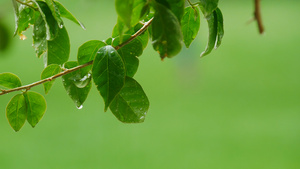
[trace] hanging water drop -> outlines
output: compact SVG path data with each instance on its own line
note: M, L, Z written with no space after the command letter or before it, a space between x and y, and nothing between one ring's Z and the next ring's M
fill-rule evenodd
M77 110L78 108L79 110L83 108L83 105L78 106L80 107L77 106Z

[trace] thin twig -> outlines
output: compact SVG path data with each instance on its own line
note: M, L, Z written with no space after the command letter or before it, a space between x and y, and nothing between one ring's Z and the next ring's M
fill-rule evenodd
M2 95L16 91L25 90L30 90L31 88L39 85L53 80L57 78L70 73L88 66L93 64L93 60L89 62L78 66L70 69L66 69L63 71L55 75L45 79L38 81L34 83L16 88L7 90L1 90L0 95ZM150 25L153 19L152 17L149 21L144 24L144 26L133 35L128 40L117 46L114 48L117 50L126 45L136 38L145 31L147 30L147 29Z
M255 19L257 22L260 34L263 34L264 32L264 28L261 15L260 2L260 0L255 0L255 8L254 15Z
M29 7L35 10L36 12L38 9L30 5L19 0L14 0L21 4Z

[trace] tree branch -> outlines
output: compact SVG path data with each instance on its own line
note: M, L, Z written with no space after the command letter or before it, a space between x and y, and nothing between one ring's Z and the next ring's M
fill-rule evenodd
M261 15L260 2L262 0L255 0L255 8L254 15L255 19L257 22L260 34L263 34L264 32L264 28Z
M36 11L38 11L38 9L26 3L19 0L14 0L17 2L21 4L29 7L35 10Z
M93 61L89 61L91 62L86 63L70 69L67 69L55 75L45 79L38 81L34 83L16 88L7 90L1 90L0 95L0 96L2 95L16 91L25 90L30 90L31 88L55 79L62 76L70 73L88 66L93 64ZM114 48L117 50L126 45L136 38L144 32L145 32L152 22L153 18L151 18L148 22L147 21L141 29L140 29L133 35L129 39Z

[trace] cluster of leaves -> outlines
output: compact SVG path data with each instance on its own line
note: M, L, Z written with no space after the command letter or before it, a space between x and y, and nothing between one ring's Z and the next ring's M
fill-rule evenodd
M176 55L181 51L183 42L188 48L198 33L200 26L200 9L209 25L209 38L207 46L200 56L205 56L220 45L224 33L222 13L218 7L218 0L199 0L195 3L183 0L115 0L115 6L118 16L118 20L111 37L104 41L92 40L85 43L78 49L77 61L69 61L70 47L69 37L62 19L63 17L71 20L85 29L83 25L59 2L52 0L27 0L18 5L17 1L13 0L16 19L16 32L22 39L26 38L22 33L33 25L33 44L37 57L43 57L45 66L40 79L47 79L43 83L46 95L49 92L56 78L62 76L63 84L68 94L80 110L91 89L93 81L104 101L104 111L110 110L122 123L138 123L143 122L149 107L149 101L140 84L133 78L138 69L139 63L139 58L148 44L150 38L153 46L163 60L166 57L170 58ZM15 95L7 106L6 113L9 123L15 131L20 130L26 120L34 127L43 116L46 109L46 103L43 96L37 93L27 91L33 86L29 85L22 94ZM4 87L1 93L7 93L8 89L18 90L21 86L21 81L16 75L9 73L1 73L0 78L0 86Z

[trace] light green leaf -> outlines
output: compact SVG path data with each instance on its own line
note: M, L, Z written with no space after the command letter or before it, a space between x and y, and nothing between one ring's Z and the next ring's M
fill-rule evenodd
M18 35L22 36L22 33L27 30L30 26L34 24L40 13L27 6L23 5L21 5L20 8L19 19L17 31Z
M15 23L15 30L14 37L17 33L18 28L19 16L19 8L17 3L16 0L12 0L13 5L14 9Z
M53 0L45 0L45 1L52 13L52 14L56 21L59 27L62 28L63 26L64 25L62 20L60 16L60 12L57 5L56 4Z
M46 102L43 96L38 93L29 91L23 94L24 96L27 108L27 120L30 125L34 128L37 124L42 118L43 117L46 110Z
M37 57L39 57L39 58L47 51L47 47L46 30L45 21L44 21L42 16L40 15L37 19L34 25L33 32L33 46L34 46Z
M118 94L122 88L125 82L125 78L126 74L125 70L125 66L121 56L118 53L112 46L106 46L104 47L103 47L98 51L93 64L92 72L94 83L96 84L97 88L104 100L105 104L105 109L103 110L107 111L107 109L113 100Z
M137 24L142 19L140 18L146 15L141 13L144 11L142 11L145 6L147 6L147 0L134 0L131 18L131 24L129 25L133 26Z
M198 3L201 10L205 17L210 17L210 16L213 12L218 6L218 4L219 0L199 0L199 2Z
M149 101L140 84L133 79L129 77L126 77L126 81L124 86L121 91L116 97L113 101L110 106L110 108L112 112L121 122L128 123L140 123L144 121L149 108Z
M134 39L133 41L119 49L117 51L122 57L123 60L126 68L126 75L130 77L133 77L137 71L139 64L139 60L137 57L143 54L143 46L142 42L138 39ZM117 38L115 38L113 42L113 46L117 46L120 44L120 40L118 36ZM124 35L123 37L125 41L126 40L128 39L132 36L128 35Z
M67 18L68 19L72 21L80 26L85 30L86 30L85 26L77 19L73 16L73 14L64 7L60 2L56 1L55 2L55 3L57 6L60 12L61 17Z
M21 81L17 75L10 73L1 73L0 76L0 86L2 86L6 88L11 89L16 88L21 86Z
M63 76L62 77L63 84L67 93L74 102L77 108L81 110L82 106L86 99L90 91L92 85L90 84L91 76L90 74L83 75L81 71L82 70L77 70L77 71L67 74ZM70 62L65 63L64 67L68 69L78 66L78 63L74 61L70 61ZM86 84L80 87L82 88L77 87L78 82L81 82Z
M221 11L218 7L215 11L217 17L218 23L218 33L217 42L215 48L217 48L221 45L222 39L224 35L224 29L223 20L223 16Z
M117 13L119 17L125 24L129 29L131 26L131 21L132 17L133 9L134 0L115 0L115 6Z
M20 130L23 126L26 120L27 116L27 109L25 99L23 95L21 94L17 94L11 99L6 108L6 116L8 120L10 125L16 132Z
M86 42L82 45L79 47L78 52L77 58L80 65L87 63L93 60L95 60L94 59L96 55L98 50L102 47L106 45L104 42L96 40L92 40L87 42ZM87 67L82 70L86 73L87 73L91 70L92 66L89 66Z
M200 22L199 9L197 8L193 9L192 7L186 7L185 9L185 13L183 17L181 22L181 26L183 34L183 39L186 46L188 48L192 42L196 37L198 33L200 26Z
M170 58L176 55L181 51L182 45L182 34L180 24L177 19L175 15L167 8L159 3L154 3L155 5L155 13L154 18L152 24L152 44L154 49L159 53L161 58L169 57Z
M52 65L47 66L43 71L41 75L41 79L45 79L57 74L61 72L61 68L60 66L56 64L52 64ZM50 90L55 80L55 79L52 80L45 83L43 83L44 89L45 90L45 94L49 94L48 93Z
M208 43L204 52L202 52L200 56L202 57L208 55L213 49L216 43L218 30L218 23L216 14L214 11L214 13L210 15L210 16L206 18L208 23L209 30L209 34Z
M68 61L70 53L70 42L69 37L67 31L65 27L63 27L63 28L59 30L57 37L53 40L52 41L48 41L47 47L48 49L47 53L44 55L44 59L45 65L56 64L61 65Z
M185 0L157 0L155 1L161 4L170 10L177 18L179 22L180 22L184 14L184 6Z

